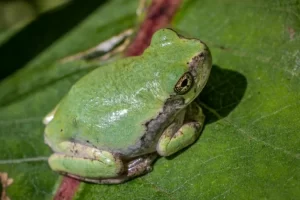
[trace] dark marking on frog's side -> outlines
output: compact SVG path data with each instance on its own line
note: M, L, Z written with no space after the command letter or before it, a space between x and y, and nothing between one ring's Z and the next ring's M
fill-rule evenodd
M185 101L183 97L176 96L172 96L166 100L162 109L157 115L157 116L142 124L145 128L145 131L143 135L136 143L136 144L128 148L129 152L131 152L130 156L137 156L145 154L154 152L156 149L156 145L162 133L174 120L175 119L178 112L183 109L184 104L185 106Z

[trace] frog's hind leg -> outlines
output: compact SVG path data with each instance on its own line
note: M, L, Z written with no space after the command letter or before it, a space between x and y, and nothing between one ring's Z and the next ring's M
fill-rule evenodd
M135 159L130 161L127 165L127 169L124 174L119 176L115 178L94 179L89 178L79 177L73 175L67 174L69 176L88 182L96 183L101 184L119 184L127 181L133 178L147 173L151 171L152 169L151 165L155 160L158 156L158 154L156 153L152 153Z
M146 173L152 170L151 166L152 162L156 159L158 153L154 153L139 157L129 161L123 162L120 155L105 151L95 148L83 145L78 143L66 141L59 144L60 151L65 153L55 153L50 156L48 160L50 166L53 170L65 175L84 181L88 182L104 184L116 184L124 182L132 178Z
M50 166L53 170L76 178L82 180L86 179L82 177L86 177L92 179L106 178L117 177L124 173L124 166L122 161L119 155L111 153L107 151L103 151L95 148L72 142L62 142L59 146L61 152L65 153L55 153L50 156L48 160Z
M156 149L159 155L164 156L168 156L186 147L196 141L199 136L202 129L205 117L204 116L201 107L196 103L194 102L188 106L187 109L184 120L183 125L179 128L177 123L172 123L163 133L158 142Z

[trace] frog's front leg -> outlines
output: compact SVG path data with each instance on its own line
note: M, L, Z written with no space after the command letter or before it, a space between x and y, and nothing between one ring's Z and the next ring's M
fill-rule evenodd
M162 156L168 156L186 147L194 142L199 136L202 129L205 117L200 106L195 102L194 102L187 107L187 108L183 125L178 129L178 125L176 123L172 123L164 132L160 138L157 145L156 149L158 153Z
M49 164L52 169L61 173L66 174L85 181L85 177L93 179L98 179L116 177L121 175L124 170L124 166L122 161L119 155L104 151L77 143L67 141L59 144L59 148L62 153L55 153L50 156L48 160Z

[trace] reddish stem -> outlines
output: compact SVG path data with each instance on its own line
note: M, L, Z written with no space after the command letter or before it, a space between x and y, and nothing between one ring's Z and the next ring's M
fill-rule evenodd
M74 179L70 177L64 176L62 180L54 198L54 200L69 200L73 199L73 195L74 196L76 192L79 187L80 181L76 179Z
M167 26L171 21L174 15L180 4L181 0L153 0L147 12L148 12L144 21L141 25L136 37L132 43L128 48L125 54L127 56L134 56L142 54L145 49L149 46L152 36L155 31L159 29Z

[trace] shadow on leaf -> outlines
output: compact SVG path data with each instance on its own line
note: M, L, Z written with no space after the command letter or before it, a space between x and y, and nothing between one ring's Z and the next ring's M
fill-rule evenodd
M225 117L231 112L235 109L235 108L240 102L244 95L247 85L247 80L245 76L237 72L231 70L223 69L216 65L213 64L211 73L208 81L205 87L196 100L203 109L206 118L203 130L206 124L212 123ZM173 159L183 152L190 148L193 145L191 145L185 148L166 158L166 159L171 160ZM201 135L199 139L201 141Z
M205 88L204 89L196 100L200 104L203 109L206 119L205 124L212 123L227 116L231 112L235 109L235 108L240 102L244 95L247 85L247 81L245 76L237 72L230 70L222 69L216 65L213 65L210 77Z

